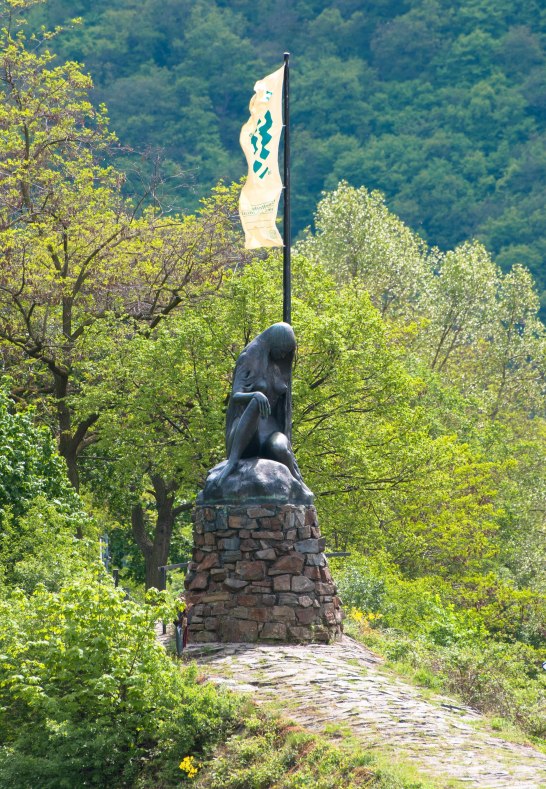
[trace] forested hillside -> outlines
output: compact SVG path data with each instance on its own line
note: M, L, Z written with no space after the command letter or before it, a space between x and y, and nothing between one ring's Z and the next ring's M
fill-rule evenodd
M136 184L135 169L153 172L158 151L165 159L163 171L174 183L188 187L175 197L178 205L190 210L218 179L238 180L245 170L237 139L255 80L277 67L286 48L293 52L293 218L298 231L310 223L321 190L334 188L340 179L385 192L389 207L431 244L446 249L474 236L484 242L504 270L518 262L530 268L543 291L546 285L546 70L546 11L538 0L460 0L379 0L366 4L353 0L229 0L54 0L36 15L50 27L80 14L84 22L55 46L61 55L83 61L95 80L94 102L106 101L118 138L144 156L133 156L129 169Z

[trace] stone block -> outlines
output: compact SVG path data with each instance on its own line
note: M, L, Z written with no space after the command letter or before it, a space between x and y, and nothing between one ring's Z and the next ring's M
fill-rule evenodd
M282 531L260 530L253 530L251 533L252 537L257 539L264 540L268 540L281 541L284 539Z
M279 622L266 622L260 634L260 639L282 640L286 640L287 632L286 625Z
M256 558L260 560L275 560L277 557L276 551L272 548L263 549L256 552Z
M273 587L274 591L279 592L286 592L290 591L291 586L291 582L292 576L287 574L285 575L281 575L274 577L273 582Z
M291 589L292 591L297 593L310 592L315 590L315 581L303 575L292 576Z
M322 595L332 596L335 592L335 588L334 584L321 582L316 583L316 590L317 594Z
M270 613L268 609L264 607L262 608L250 608L246 609L248 613L247 618L254 621L261 622L265 622L269 619Z
M317 525L317 518L316 511L315 507L307 507L305 514L305 524L308 525L313 526Z
M295 613L293 608L287 606L279 605L273 607L272 612L274 619L285 622L295 622Z
M189 582L187 588L193 591L206 589L208 586L210 577L208 573L203 572L201 573L197 573Z
M303 609L298 609L296 612L296 619L299 624L308 625L315 621L317 618L317 613L315 609L311 607Z
M265 580L253 581L252 585L253 587L252 591L258 593L265 593L272 590L272 578L266 578Z
M238 561L236 567L236 572L239 576L241 578L245 580L262 580L265 576L265 565L263 561Z
M198 565L197 570L199 572L212 569L211 568L219 567L220 563L218 554L214 552L209 552L211 553L206 554Z
M231 596L229 592L219 592L215 592L206 594L201 597L201 600L206 603L210 603L222 601L228 601Z
M288 636L293 640L297 642L303 643L308 642L313 640L313 632L310 628L301 626L294 626L288 625Z
M257 549L260 547L260 543L253 539L245 539L241 541L240 547L242 551L252 551Z
M238 551L241 545L241 541L239 537L228 537L230 538L219 539L219 549L226 551Z
M305 540L311 538L311 527L308 525L304 525L297 528L298 538L301 540Z
M190 633L190 643L210 643L214 642L218 640L215 632L211 631L194 632L193 629Z
M249 506L246 512L249 518L257 518L275 516L275 508L271 508L258 506Z
M237 595L236 600L237 607L253 607L259 605L261 598L254 594L243 593Z
M301 553L317 554L323 551L325 546L325 539L323 538L318 539L310 538L308 539L301 540L295 543L295 550Z
M218 628L219 640L226 642L246 643L257 641L258 635L258 622L251 620L240 620L227 618L219 622Z
M269 575L278 575L288 573L295 574L299 574L301 571L305 562L304 556L300 553L293 552L281 557L272 565L268 571Z
M229 551L225 550L227 551L223 551L221 557L224 565L229 562L235 562L241 560L242 555L241 551Z
M313 606L313 599L307 595L303 595L298 598L298 602L301 607L305 608Z
M321 580L321 568L317 567L309 566L304 567L304 574L305 576L314 580Z
M234 578L227 578L224 582L224 586L232 590L237 591L247 586L249 582L246 580Z
M260 518L258 522L260 530L271 531L278 531L282 529L283 525L280 519L276 517L271 518Z
M278 598L279 605L284 606L286 605L291 606L298 606L298 597L296 594L286 593L279 593Z
M314 554L310 553L311 554L306 554L306 563L307 565L320 567L326 565L326 559L323 553Z

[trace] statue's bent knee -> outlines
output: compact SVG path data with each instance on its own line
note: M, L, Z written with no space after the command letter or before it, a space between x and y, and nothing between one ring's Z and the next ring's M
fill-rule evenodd
M291 454L290 442L286 436L282 433L276 432L269 437L266 443L267 450L273 459L284 459Z

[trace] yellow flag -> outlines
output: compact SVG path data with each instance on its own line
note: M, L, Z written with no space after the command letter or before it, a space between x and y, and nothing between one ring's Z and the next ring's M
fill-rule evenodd
M245 248L250 249L261 247L276 247L283 246L283 241L276 225L276 220L282 184L278 163L278 153L282 124L282 92L284 67L281 68L256 83L254 87L255 93L250 102L250 118L241 128L240 143L248 162L248 176L241 193L239 204L240 216L245 235Z

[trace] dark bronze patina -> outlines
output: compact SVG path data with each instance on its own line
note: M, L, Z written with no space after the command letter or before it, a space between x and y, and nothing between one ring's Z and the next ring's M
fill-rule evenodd
M296 348L294 332L289 324L280 322L271 326L250 342L240 355L235 366L233 382L226 418L226 447L227 461L222 461L208 473L203 489L198 496L198 503L239 505L243 503L312 504L314 496L303 482L290 442L290 391L292 367Z
M217 480L218 486L235 468L240 460L254 458L273 460L286 466L295 480L302 481L289 439L290 429L289 420L290 416L289 399L292 366L296 349L296 339L290 324L280 322L271 326L259 335L242 351L235 366L233 384L226 419L226 449L228 460Z

